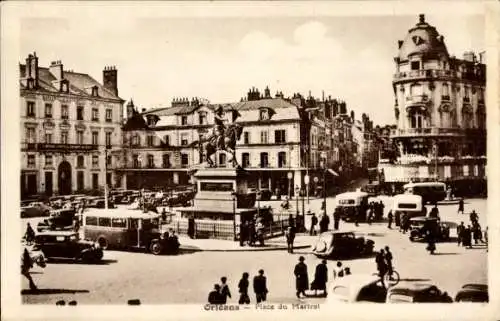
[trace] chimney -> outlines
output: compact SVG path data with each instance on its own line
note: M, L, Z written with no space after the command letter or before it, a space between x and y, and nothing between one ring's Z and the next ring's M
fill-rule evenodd
M25 74L26 78L32 78L34 82L34 86L38 88L38 78L39 80L38 73L38 57L36 56L36 52L32 53L34 54L29 54L27 59L26 60L26 69Z
M398 40L398 49L402 49L401 48L404 42L403 40Z
M269 99L267 98L272 98L270 94L270 90L268 86L267 85L264 91L264 98Z
M425 16L424 14L420 14L419 17L419 24L424 24L425 22Z
M133 118L134 112L135 107L132 99L130 99L130 101L126 106L126 114L127 119Z
M103 71L103 84L104 88L105 88L111 92L116 96L118 96L117 79L117 71L115 66L106 66Z
M59 60L55 61L52 61L49 68L50 73L56 78L56 81L60 81L64 79L64 74L63 65L61 61Z
M471 62L474 62L475 60L475 56L474 52L470 51L466 51L468 52L464 52L463 56L463 60Z

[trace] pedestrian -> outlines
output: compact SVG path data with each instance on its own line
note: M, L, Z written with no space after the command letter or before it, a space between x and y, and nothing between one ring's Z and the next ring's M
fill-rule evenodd
M227 283L227 277L222 277L221 280L220 288L221 302L222 304L226 304L227 300L227 298L231 298L231 294Z
M25 240L27 245L31 245L33 242L35 238L35 233L29 222L27 224L25 235Z
M195 221L194 216L190 216L188 220L188 236L192 239L196 238L195 237Z
M324 214L323 214L319 223L320 229L320 233L323 233L327 231L328 230L329 220L328 216Z
M344 270L344 275L351 275L352 274L349 267L345 267Z
M374 209L373 209L374 207L373 202L370 207L367 210L367 222L370 226L371 225L373 218L374 213Z
M464 201L462 197L459 201L458 209L458 213L464 214Z
M395 227L396 225L399 229L400 232L401 230L401 213L399 211L395 211L394 220L395 218Z
M473 225L473 232L472 232L474 240L474 243L477 244L478 244L480 240L483 244L484 242L482 239L482 234L480 224L476 221Z
M289 216L288 220L289 226L291 226L296 227L296 223L294 219L292 214L289 214Z
M392 260L393 260L393 256L388 246L385 246L385 257L384 255L385 262L387 269L387 271L392 278L393 267Z
M389 210L388 217L388 228L391 229L392 227L391 228L393 221L393 217L392 210Z
M241 247L244 246L245 243L248 239L248 232L247 221L243 221L240 225L240 229L239 242Z
M209 304L222 304L222 299L220 291L220 287L219 284L214 284L214 289L209 293L208 300Z
M336 207L334 213L334 229L337 230L339 229L339 225L341 214L341 209L338 207Z
M433 208L432 207L430 214L429 212L429 217L438 218L439 218L439 211L436 203Z
M259 273L258 275L254 277L253 284L253 288L256 295L256 300L257 304L261 302L263 302L267 300L267 295L268 291L267 286L267 280L265 275L264 277L264 271L265 270L261 269L257 272Z
M472 248L472 229L470 225L468 225L464 230L464 242L465 240L464 246L469 247L467 248Z
M166 216L166 210L164 206L163 209L161 213L161 216L162 222L166 223L164 222L166 222L166 218L167 214Z
M248 233L249 245L252 246L255 244L256 237L256 233L255 220L253 219L248 222Z
M387 271L387 268L385 260L385 254L383 249L381 249L377 254L375 259L379 276L383 284L383 278Z
M478 220L478 216L476 212L474 211L476 210L473 210L470 215L470 220L471 224L472 224Z
M292 225L288 227L286 232L287 248L288 253L293 253L294 241L296 233L295 226Z
M323 259L321 263L316 266L314 282L311 285L311 289L315 291L315 295L317 295L317 290L323 291L323 295L326 297L327 296L327 292L326 285L328 281L328 274L327 261Z
M297 298L300 298L300 295L306 296L305 291L306 290L308 290L309 285L308 278L307 265L304 263L305 259L302 255L299 258L299 263L295 265L294 274L296 278L296 294Z
M27 249L28 248L24 248L21 265L21 274L27 278L29 282L29 286L31 290L36 290L38 289L33 280L30 273L29 274L30 269L34 267L34 261L31 256Z
M318 223L318 220L315 214L314 212L311 218L311 226L310 233L311 237L312 235L316 235L315 227Z
M334 278L334 279L339 278L344 276L344 271L342 266L342 262L338 261L335 268L333 272Z
M248 282L249 274L245 271L242 276L242 278L239 282L238 286L240 295L239 304L248 304L250 303L250 299L248 294L249 280Z
M432 255L433 255L436 249L435 240L434 235L432 231L428 230L427 233L426 237L427 241L428 244L426 248L430 253Z
M383 200L380 200L379 205L379 217L378 215L377 220L381 220L384 214L384 210L385 206L382 201Z
M463 220L460 225L457 226L457 245L460 246L462 244L464 232L465 226Z

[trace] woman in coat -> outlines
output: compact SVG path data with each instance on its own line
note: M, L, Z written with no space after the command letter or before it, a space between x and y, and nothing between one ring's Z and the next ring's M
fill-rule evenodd
M296 278L296 294L297 298L300 298L300 294L301 294L305 297L306 295L304 290L308 290L309 286L307 267L308 266L304 263L305 259L303 256L300 256L298 265L297 263L294 270L294 274Z

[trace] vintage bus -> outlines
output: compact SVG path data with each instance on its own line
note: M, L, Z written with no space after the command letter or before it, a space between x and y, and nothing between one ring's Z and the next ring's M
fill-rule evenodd
M396 195L392 198L393 202L392 210L394 215L399 215L406 214L408 218L410 218L422 216L426 216L426 209L423 202L423 198L419 195L405 194Z
M405 194L409 194L420 195L423 199L424 203L433 203L441 201L446 198L447 191L447 187L445 183L439 182L420 182L418 183L410 183L403 186Z
M83 232L86 239L97 241L100 246L104 249L121 249L140 248L145 249L156 255L166 251L169 252L175 248L175 252L178 248L172 240L165 238L160 223L161 214L151 213L144 213L139 211L123 210L108 210L106 211L95 211L91 213L85 214L83 221Z
M355 221L355 215L358 215L358 220L362 221L366 220L366 211L368 206L368 202L369 194L365 192L359 191L354 192L348 192L336 195L335 201L336 207L341 209L341 218L346 221Z

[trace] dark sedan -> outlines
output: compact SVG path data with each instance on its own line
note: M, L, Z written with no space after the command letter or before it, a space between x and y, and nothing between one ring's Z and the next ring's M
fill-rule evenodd
M47 259L60 258L66 259L81 260L85 262L96 262L101 260L103 256L103 251L96 242L80 239L78 233L67 231L46 231L36 235L35 240L34 250L38 250L42 252Z
M461 289L456 295L455 302L485 302L483 303L489 302L488 285L484 284L465 284Z
M320 234L313 248L313 252L316 256L324 258L336 257L336 258L340 257L363 256L373 254L374 244L374 240L366 239L364 237L356 236L354 232L325 232Z

